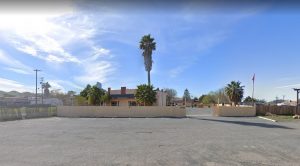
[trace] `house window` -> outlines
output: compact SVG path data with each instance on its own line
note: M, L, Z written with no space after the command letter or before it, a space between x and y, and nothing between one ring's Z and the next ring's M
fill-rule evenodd
M111 106L118 106L118 101L112 101L111 104Z
M136 102L134 101L128 101L128 105L131 106L136 106Z

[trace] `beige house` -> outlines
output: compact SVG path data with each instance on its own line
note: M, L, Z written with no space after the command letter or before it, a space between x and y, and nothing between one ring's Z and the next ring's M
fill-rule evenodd
M128 89L125 87L121 87L121 89L113 90L110 88L108 88L108 93L110 94L111 98L109 105L114 106L136 106L139 104L136 102L135 95L136 89ZM156 99L157 99L156 103L153 104L156 106L166 106L167 93L157 90L157 94Z

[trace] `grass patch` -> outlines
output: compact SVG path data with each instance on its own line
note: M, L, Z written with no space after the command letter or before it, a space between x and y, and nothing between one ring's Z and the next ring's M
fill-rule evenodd
M279 122L289 122L296 121L300 122L300 120L298 119L293 119L293 116L287 115L272 115L274 116L268 115L270 116L263 116L263 117L275 120Z

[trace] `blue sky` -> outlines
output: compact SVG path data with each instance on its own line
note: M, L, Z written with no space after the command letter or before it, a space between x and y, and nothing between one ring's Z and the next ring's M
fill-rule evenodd
M139 49L139 41L142 36L149 33L155 38L157 45L157 50L153 52L153 69L151 73L151 81L155 87L164 88L173 88L177 90L178 96L182 96L184 89L188 88L193 96L198 96L223 87L232 80L241 81L245 88L245 96L251 95L252 87L252 75L256 73L255 97L268 100L274 100L276 96L295 100L295 93L291 88L300 87L299 65L300 59L300 12L296 9L282 8L283 4L262 3L231 6L218 3L197 3L193 1L182 3L175 3L168 7L164 4L156 4L149 7L142 5L108 3L87 3L80 1L65 1L52 5L42 4L35 6L28 5L22 8L15 6L10 6L9 10L0 10L0 90L8 91L13 90L34 92L35 84L35 76L33 69L37 68L43 70L38 74L51 84L53 89L60 89L65 92L69 90L74 90L78 92L87 84L94 84L98 81L102 83L104 88L110 87L117 88L124 86L135 88L137 84L147 83L147 77L143 64L143 58Z

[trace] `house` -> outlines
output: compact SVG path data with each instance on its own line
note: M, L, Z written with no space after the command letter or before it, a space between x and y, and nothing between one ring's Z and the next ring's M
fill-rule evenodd
M175 97L172 101L172 105L175 106L179 106L183 107L181 106L192 107L199 107L202 105L200 104L198 99L194 100L196 99L190 100L186 100L186 102L183 98Z
M297 101L296 101L287 100L282 102L275 104L278 106L297 106Z
M107 93L109 94L111 98L110 103L111 106L136 106L137 104L136 100L135 99L134 95L136 91L136 89L126 89L126 87L121 87L121 89L116 90L112 90L109 87Z
M110 88L109 87L107 93L110 95L111 99L109 104L107 105L114 106L135 106L139 105L136 100L135 97L136 89L128 89L125 87L121 87L121 89L113 90ZM156 97L157 101L152 105L159 106L166 106L167 93L157 90L157 95Z

